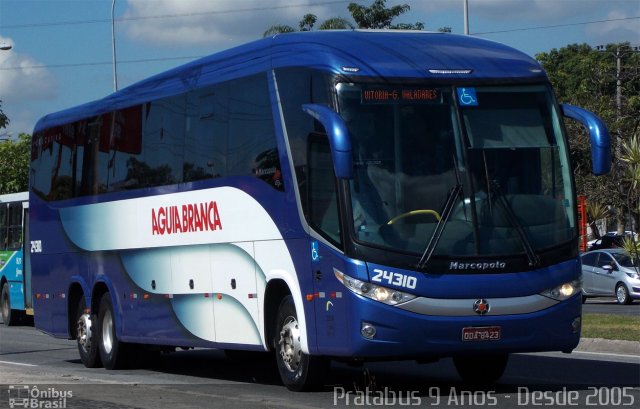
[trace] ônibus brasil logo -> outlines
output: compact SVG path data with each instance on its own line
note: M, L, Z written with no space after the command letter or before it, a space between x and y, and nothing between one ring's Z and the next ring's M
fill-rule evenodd
M73 391L69 390L60 390L53 387L42 389L37 386L30 387L27 385L10 385L8 391L9 408L67 408L67 400L73 397Z

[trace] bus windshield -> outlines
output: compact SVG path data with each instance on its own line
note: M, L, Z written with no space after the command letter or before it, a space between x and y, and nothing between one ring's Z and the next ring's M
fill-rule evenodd
M346 122L352 138L354 161L354 176L350 183L351 216L356 240L361 244L409 254L423 254L431 241L433 256L469 256L490 257L526 254L533 265L535 252L565 243L575 237L572 188L566 148L557 111L547 86L512 86L467 88L390 85L338 84L338 100L340 113Z

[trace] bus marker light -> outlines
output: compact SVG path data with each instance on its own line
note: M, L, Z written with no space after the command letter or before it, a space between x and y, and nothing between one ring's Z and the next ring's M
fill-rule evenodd
M312 294L307 294L306 296L306 300L309 301L313 301L314 297L314 295Z
M146 300L150 298L150 295L146 293L143 295L143 299Z
M222 299L222 294L218 293L217 295L217 299L220 300Z

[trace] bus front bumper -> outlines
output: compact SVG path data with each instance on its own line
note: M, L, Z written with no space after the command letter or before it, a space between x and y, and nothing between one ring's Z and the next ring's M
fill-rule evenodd
M351 339L344 339L340 346L323 351L322 341L319 341L319 352L324 355L344 356L359 359L410 359L435 358L480 353L500 354L505 353L555 351L570 352L577 346L580 338L582 305L580 294L535 312L506 315L477 314L464 316L444 316L420 314L384 304L349 293L349 313L344 335ZM471 302L469 309L474 308Z

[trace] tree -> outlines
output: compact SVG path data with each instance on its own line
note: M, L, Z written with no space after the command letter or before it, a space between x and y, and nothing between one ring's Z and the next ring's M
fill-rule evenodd
M609 215L609 207L605 206L598 202L592 201L587 202L587 217L589 226L594 235L594 239L599 239L601 236L599 231L597 227L597 221L603 219Z
M623 232L625 216L631 210L637 220L637 195L630 205L628 198L629 179L624 177L630 165L621 160L623 143L638 134L638 128L640 124L640 78L637 74L637 68L640 64L640 54L626 51L621 59L621 69L617 70L615 52L621 50L630 50L628 44L611 44L605 47L603 52L586 45L573 44L558 50L554 49L547 53L539 53L536 57L545 69L559 101L584 107L600 116L606 124L612 137L613 151L613 172L607 176L596 177L591 174L591 160L589 138L586 131L572 121L567 121L566 125L569 135L571 156L578 193L586 195L588 202L595 202L613 206L618 219L618 231ZM619 107L616 100L617 88L616 83L617 77L624 79L619 90L621 96Z
M317 20L317 16L313 14L307 14L303 16L303 18L299 23L300 32L301 31L311 31L313 27Z
M327 30L348 29L353 29L354 27L349 21L343 18L338 17L334 17L324 21L319 27L320 30Z
M294 32L296 31L293 27L286 25L274 25L268 29L263 33L263 37L267 37L282 33Z
M29 165L31 150L31 136L27 134L20 134L17 140L6 140L0 142L0 194L15 193L28 190L29 174Z
M338 17L333 17L323 22L319 27L320 30L352 29L355 27L346 19ZM263 33L263 37L268 37L277 34L292 32L296 31L293 27L286 25L274 25ZM317 16L310 14L306 14L299 23L300 31L311 31L317 21Z
M378 29L393 28L391 22L396 17L410 10L410 6L406 4L394 6L390 8L385 8L386 0L374 0L373 4L368 7L360 5L356 3L351 3L348 5L348 9L359 28L370 29Z
M4 129L8 125L9 121L8 117L6 116L2 110L2 100L0 100L0 129Z
M401 23L394 25L391 23L393 19L409 10L410 6L406 4L392 7L386 9L386 0L374 0L373 4L368 7L352 3L349 4L348 9L359 28L384 29L423 30L425 25L421 22L412 23ZM339 29L352 29L356 27L346 19L339 17L333 17L323 22L319 27L320 30ZM299 27L300 31L311 31L317 22L317 16L313 14L305 14L299 23ZM280 33L292 32L296 31L293 27L286 25L274 25L264 32L263 37L266 37ZM452 30L448 27L444 27L439 31L449 32Z

